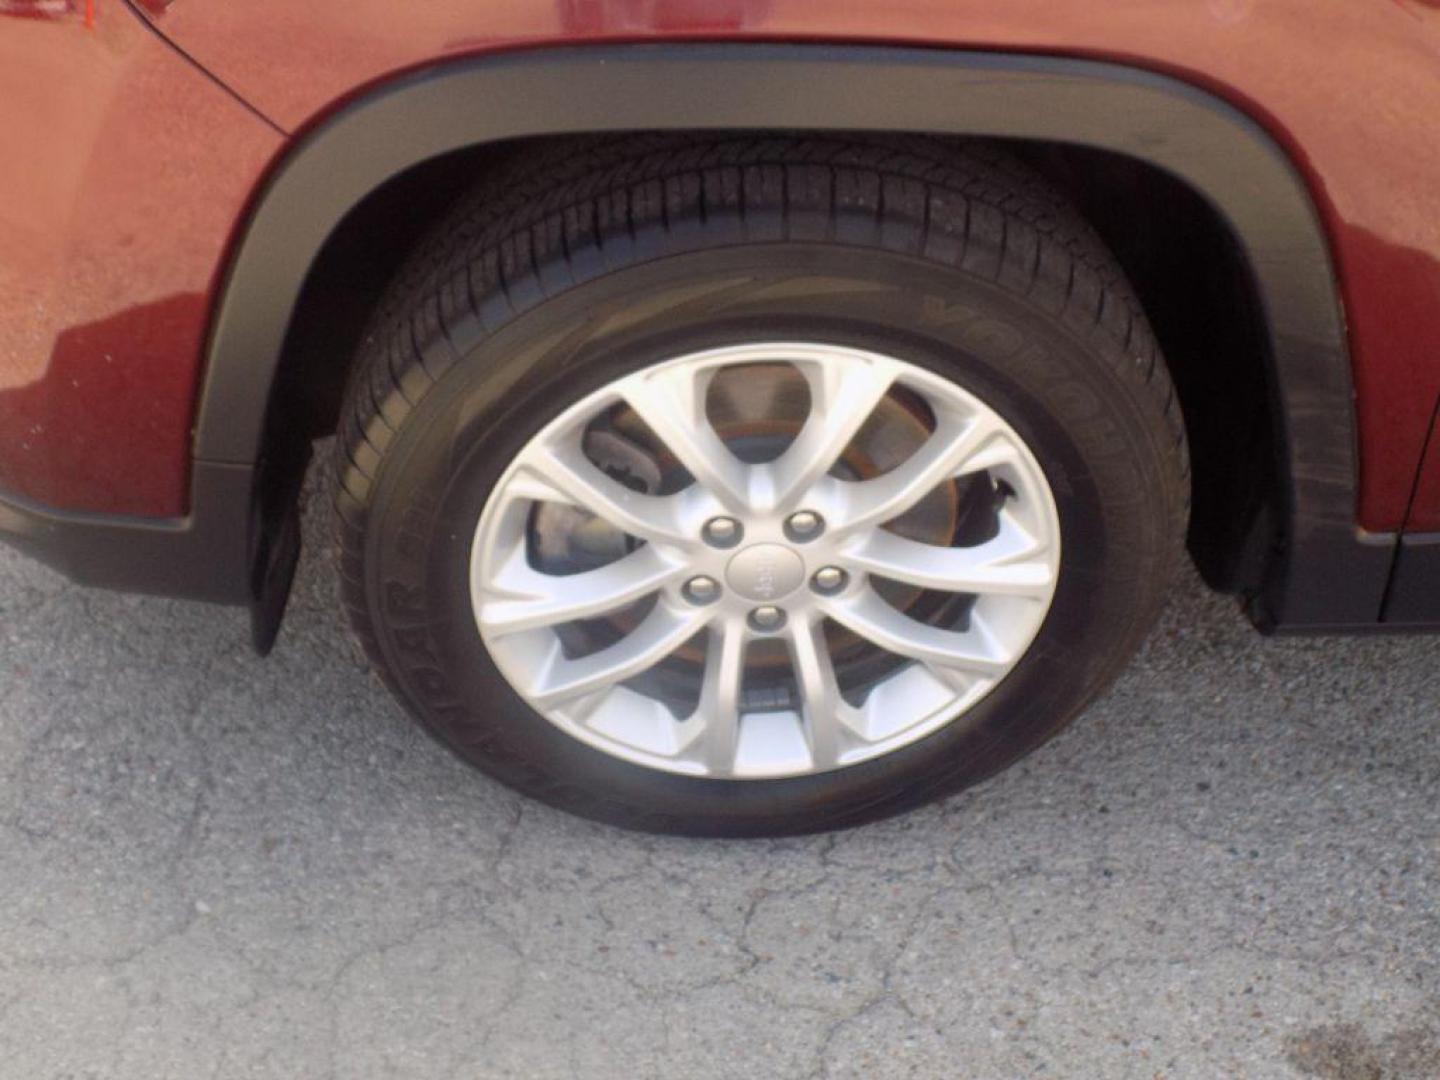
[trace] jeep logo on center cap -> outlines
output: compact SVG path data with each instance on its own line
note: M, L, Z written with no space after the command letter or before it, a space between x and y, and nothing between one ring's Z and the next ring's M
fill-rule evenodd
M805 578L805 568L802 558L789 548L779 544L757 544L746 548L735 555L728 564L725 576L731 589L747 599L757 601L770 601L787 595L801 586Z

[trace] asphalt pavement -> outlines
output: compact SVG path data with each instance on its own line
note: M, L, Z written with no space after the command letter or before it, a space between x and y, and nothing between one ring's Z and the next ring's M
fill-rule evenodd
M1440 638L1261 639L1232 605L1187 577L1130 673L1069 731L1011 772L933 808L844 834L766 842L687 841L630 834L563 816L468 770L414 729L367 669L337 615L323 511L306 516L310 542L280 646L267 662L250 656L243 612L83 590L0 548L0 1078L7 1080L207 1080L211 1078L693 1078L1210 1077L1434 1080L1440 1062Z

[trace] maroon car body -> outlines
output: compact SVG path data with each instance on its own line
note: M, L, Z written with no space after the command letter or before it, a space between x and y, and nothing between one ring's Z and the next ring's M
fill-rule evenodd
M1109 87L1120 107L1054 138L1129 157L1184 181L1235 231L1267 338L1252 358L1276 393L1277 480L1231 537L1225 586L1247 594L1262 625L1293 629L1433 624L1440 612L1440 436L1433 435L1440 382L1440 16L1433 0L1133 0L1103 5L1055 0L922 0L906 5L827 4L819 0L443 0L414 6L362 0L339 6L255 0L245 3L10 0L0 4L0 455L0 533L88 582L274 607L293 492L305 453L283 437L276 403L296 376L305 363L280 358L306 332L296 302L344 215L411 168L464 147L603 125L757 126L742 87L704 84L724 64L784 86L787 70L835 71L832 118L799 102L775 110L775 127L928 125L926 106L897 70L997 70L1025 85L993 122L956 119L956 131L987 135L1037 139L1044 88ZM467 136L432 118L423 95L444 81L470 93ZM1156 104L1174 101L1221 119L1213 133ZM1249 165L1255 146L1278 161L1272 188ZM331 174L320 199L319 166L360 160L369 165Z

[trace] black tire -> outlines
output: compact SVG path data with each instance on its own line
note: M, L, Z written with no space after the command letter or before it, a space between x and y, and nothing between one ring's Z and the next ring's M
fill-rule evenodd
M608 137L519 158L463 202L413 257L386 299L356 363L338 436L336 515L345 602L356 633L389 686L427 730L467 761L517 790L574 813L636 829L697 835L736 836L800 833L850 826L909 809L983 779L1044 742L1109 684L1152 625L1181 552L1188 508L1188 456L1175 392L1144 316L1118 267L1086 224L1035 176L992 150L931 139L695 136ZM584 745L531 711L492 664L476 628L466 583L470 542L488 490L523 443L569 402L654 358L780 331L886 351L945 374L991 405L1022 435L1043 467L1059 510L1064 551L1054 603L1032 647L996 689L955 722L902 749L848 768L790 779L739 782L691 778L636 766ZM857 288L813 288L817 276Z

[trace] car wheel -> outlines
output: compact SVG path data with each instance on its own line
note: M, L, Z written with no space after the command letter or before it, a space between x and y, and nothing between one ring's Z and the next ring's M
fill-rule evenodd
M700 835L789 834L851 825L912 807L992 774L1054 733L1112 679L1151 625L1182 547L1188 496L1187 452L1172 386L1137 302L1098 239L1051 191L1018 165L988 151L933 140L694 137L612 137L517 162L462 203L418 250L387 299L358 360L339 437L337 511L345 601L358 636L394 691L426 728L463 758L511 786L569 811L635 828Z

